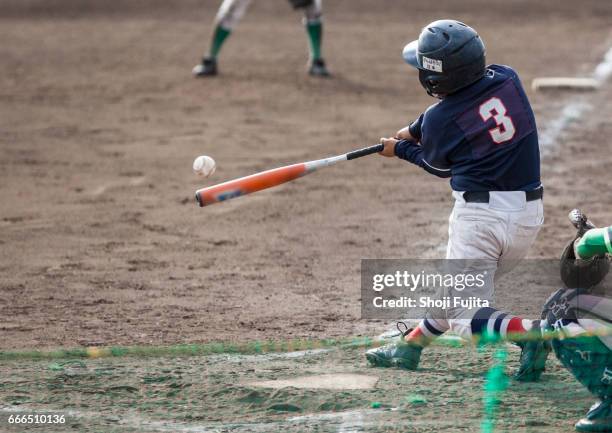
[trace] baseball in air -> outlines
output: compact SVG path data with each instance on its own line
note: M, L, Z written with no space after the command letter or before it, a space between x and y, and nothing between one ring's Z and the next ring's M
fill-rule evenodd
M215 172L216 168L216 163L213 158L203 155L196 158L193 163L193 169L194 173L204 177L209 177Z

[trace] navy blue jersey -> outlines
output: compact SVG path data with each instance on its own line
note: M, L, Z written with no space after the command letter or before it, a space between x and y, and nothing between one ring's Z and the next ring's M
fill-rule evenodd
M440 177L450 177L453 191L495 191L532 190L540 186L540 158L536 124L534 115L518 76L511 67L490 64L484 77L475 83L445 98L427 109L410 127L410 133L417 141L405 140L398 142L395 149L396 156L421 166L427 171Z

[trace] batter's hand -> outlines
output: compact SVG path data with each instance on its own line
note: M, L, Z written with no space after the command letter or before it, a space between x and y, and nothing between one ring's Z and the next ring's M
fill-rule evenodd
M395 155L395 145L400 141L394 138L381 138L380 141L384 146L384 148L379 154L386 157L394 157Z
M396 133L395 139L396 138L402 140L414 140L409 130L409 126L406 127L401 129Z

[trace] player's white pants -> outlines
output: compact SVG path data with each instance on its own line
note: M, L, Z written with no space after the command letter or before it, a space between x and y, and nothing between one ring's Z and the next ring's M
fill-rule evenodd
M219 9L216 16L216 23L227 30L232 30L237 24L243 16L252 0L224 0ZM304 8L304 19L308 22L314 22L319 21L322 13L321 0L314 0L312 5Z
M481 260L492 264L494 276L489 283L480 288L473 286L465 289L461 296L473 296L483 299L493 299L494 279L511 270L523 259L534 242L543 223L543 200L526 201L524 191L512 191L510 192L490 192L490 203L466 203L461 193L453 192L455 204L449 219L449 236L446 254L446 259ZM432 310L428 313L427 320L437 331L444 332L450 329L468 340L471 336L471 319L475 311L471 309L452 308L447 310Z

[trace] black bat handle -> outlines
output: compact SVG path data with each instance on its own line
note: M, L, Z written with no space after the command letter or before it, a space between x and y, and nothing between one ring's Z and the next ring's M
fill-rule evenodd
M350 160L358 158L369 155L375 153L381 152L384 148L384 144L377 144L375 145L360 149L347 153L347 160Z

